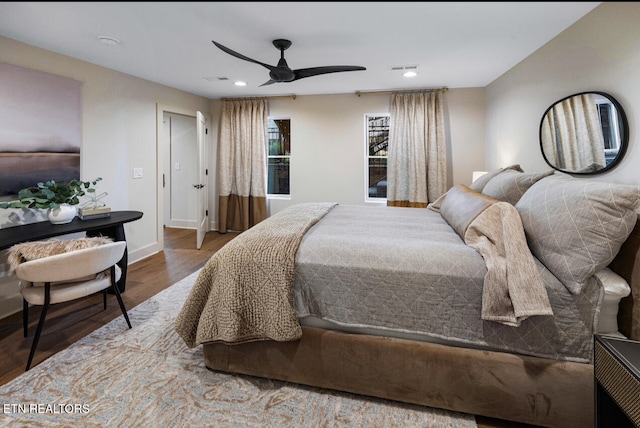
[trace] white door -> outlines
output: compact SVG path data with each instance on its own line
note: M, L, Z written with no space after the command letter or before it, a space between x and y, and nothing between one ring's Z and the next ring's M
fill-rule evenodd
M197 165L198 169L198 183L193 185L197 190L197 249L200 249L204 240L208 227L208 188L205 186L208 181L208 170L206 164L206 150L205 137L207 132L205 119L202 113L196 111L198 155Z

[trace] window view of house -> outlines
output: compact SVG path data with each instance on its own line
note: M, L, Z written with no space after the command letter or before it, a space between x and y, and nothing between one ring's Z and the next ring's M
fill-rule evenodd
M595 99L600 119L600 123L603 134L605 154L605 158L608 164L617 156L620 146L620 130L622 127L619 122L617 111L610 100L604 97Z
M276 119L268 118L268 145L267 168L268 171L267 190L268 195L290 195L290 119Z
M387 193L387 165L389 130L389 114L366 115L367 173L367 195L369 199L386 199Z

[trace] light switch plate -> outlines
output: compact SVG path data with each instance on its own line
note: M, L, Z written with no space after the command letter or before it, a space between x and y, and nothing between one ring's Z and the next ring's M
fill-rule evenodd
M135 179L144 177L143 176L143 169L141 168L133 168L133 178Z

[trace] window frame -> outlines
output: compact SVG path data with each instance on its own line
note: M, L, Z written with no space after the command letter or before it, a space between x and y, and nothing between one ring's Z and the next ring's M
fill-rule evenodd
M604 139L606 140L608 136L611 147L609 148L604 147L605 155L610 155L615 157L618 153L620 149L621 143L619 120L617 110L614 104L608 99L596 99L596 106ZM607 118L609 127L608 132L602 121L604 115ZM604 105L605 111L602 110Z
M369 159L379 159L383 158L387 160L388 165L388 147L387 150L387 156L370 156L369 151L369 118L374 117L387 117L389 121L389 129L390 127L390 112L384 112L382 113L366 113L364 116L364 178L364 200L368 203L382 203L386 204L387 200L386 195L384 198L378 197L371 197L369 193L370 186L369 185Z
M266 162L265 175L266 191L267 199L278 199L291 200L291 156L293 151L291 145L291 117L285 116L267 116L267 137L265 143L265 155ZM289 175L289 194L275 194L269 193L269 163L271 158L284 158L288 159ZM269 121L275 121L277 120L289 120L289 155L275 155L273 156L269 154Z

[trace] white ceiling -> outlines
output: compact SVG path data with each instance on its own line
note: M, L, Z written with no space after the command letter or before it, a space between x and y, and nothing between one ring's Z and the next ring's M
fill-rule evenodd
M0 2L0 35L75 58L209 98L284 95L330 94L398 89L484 87L521 61L600 4L596 2L243 2ZM288 64L293 69L332 65L362 65L368 70L329 74L261 87L269 78L267 69L257 64L238 59L213 46L212 39L254 60L276 66L280 53L271 43L278 38L290 39L294 44L284 53ZM399 66L418 66L419 75L412 79L403 78L400 72L390 69ZM98 36L109 36L121 41L117 46L107 46L98 41ZM249 84L244 87L233 86L233 80L244 80Z

